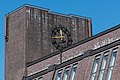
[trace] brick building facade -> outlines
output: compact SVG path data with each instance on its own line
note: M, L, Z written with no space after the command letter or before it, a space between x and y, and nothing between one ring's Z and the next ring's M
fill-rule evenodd
M54 79L53 80L91 80L119 80L120 78L120 74L119 76L120 71L119 67L120 63L119 64L120 60L119 58L120 54L120 25L117 25L117 26L98 34L83 41L81 41L73 45L68 48L63 50L62 55L63 62L61 64L59 56L60 58L59 52L54 53L54 55L53 56L49 55L45 58L40 61L36 62L31 62L31 64L28 64L27 71L28 71L26 79L29 80L29 79L34 80L48 80L52 79L53 74L54 75ZM71 77L74 70L74 79L71 79ZM64 76L67 76L67 79L66 78L64 79ZM37 79L40 78L42 79Z
M112 28L93 36L92 37L91 23L91 19L74 15L66 15L58 13L51 12L47 9L35 7L29 5L18 9L15 11L6 15L6 34L5 51L6 51L5 58L5 80L81 80L111 80L119 80L119 76L120 71L119 66L120 58L119 60L120 52L120 25L118 25ZM70 32L72 35L73 43L72 45L68 47L63 49L61 53L55 49L52 45L50 41L49 34L51 33L51 29L56 25L58 25L61 24L66 27ZM62 58L62 62L61 64L60 58Z

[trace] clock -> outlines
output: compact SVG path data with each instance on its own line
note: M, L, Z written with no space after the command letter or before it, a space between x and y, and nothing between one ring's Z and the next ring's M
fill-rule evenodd
M60 50L69 46L72 44L72 38L70 33L67 28L61 25L58 26L57 26L52 30L51 34L51 38L52 44L57 48L55 49L59 49Z

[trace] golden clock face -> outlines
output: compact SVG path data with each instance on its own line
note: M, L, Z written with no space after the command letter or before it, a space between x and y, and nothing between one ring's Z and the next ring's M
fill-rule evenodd
M71 45L72 44L72 40L70 32L67 30L68 29L62 26L60 26L55 28L54 28L51 33L51 37L52 43L56 48L57 49L62 49Z

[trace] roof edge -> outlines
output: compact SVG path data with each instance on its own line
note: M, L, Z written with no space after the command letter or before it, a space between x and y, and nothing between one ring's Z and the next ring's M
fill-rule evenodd
M78 17L79 18L90 19L90 20L93 19L85 16L79 16L81 15L67 13L67 14L62 13L53 11L51 9L45 8L42 7L29 4L24 4L19 7L11 11L4 15L7 16L16 12L17 11L18 11L23 8L26 7L30 7L43 10L48 11L48 13L50 13L62 16L69 17Z
M11 11L4 15L7 16L16 12L17 11L18 11L23 8L26 7L31 7L43 10L48 11L51 9L40 7L41 6L37 6L29 4L24 4L19 7Z

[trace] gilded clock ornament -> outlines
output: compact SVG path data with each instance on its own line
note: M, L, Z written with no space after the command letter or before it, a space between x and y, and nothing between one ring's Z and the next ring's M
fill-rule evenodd
M63 25L58 25L60 26L57 26L52 30L51 35L51 39L52 43L56 48L57 49L62 49L71 45L72 43L72 38L70 32L66 29L68 28L61 26Z

